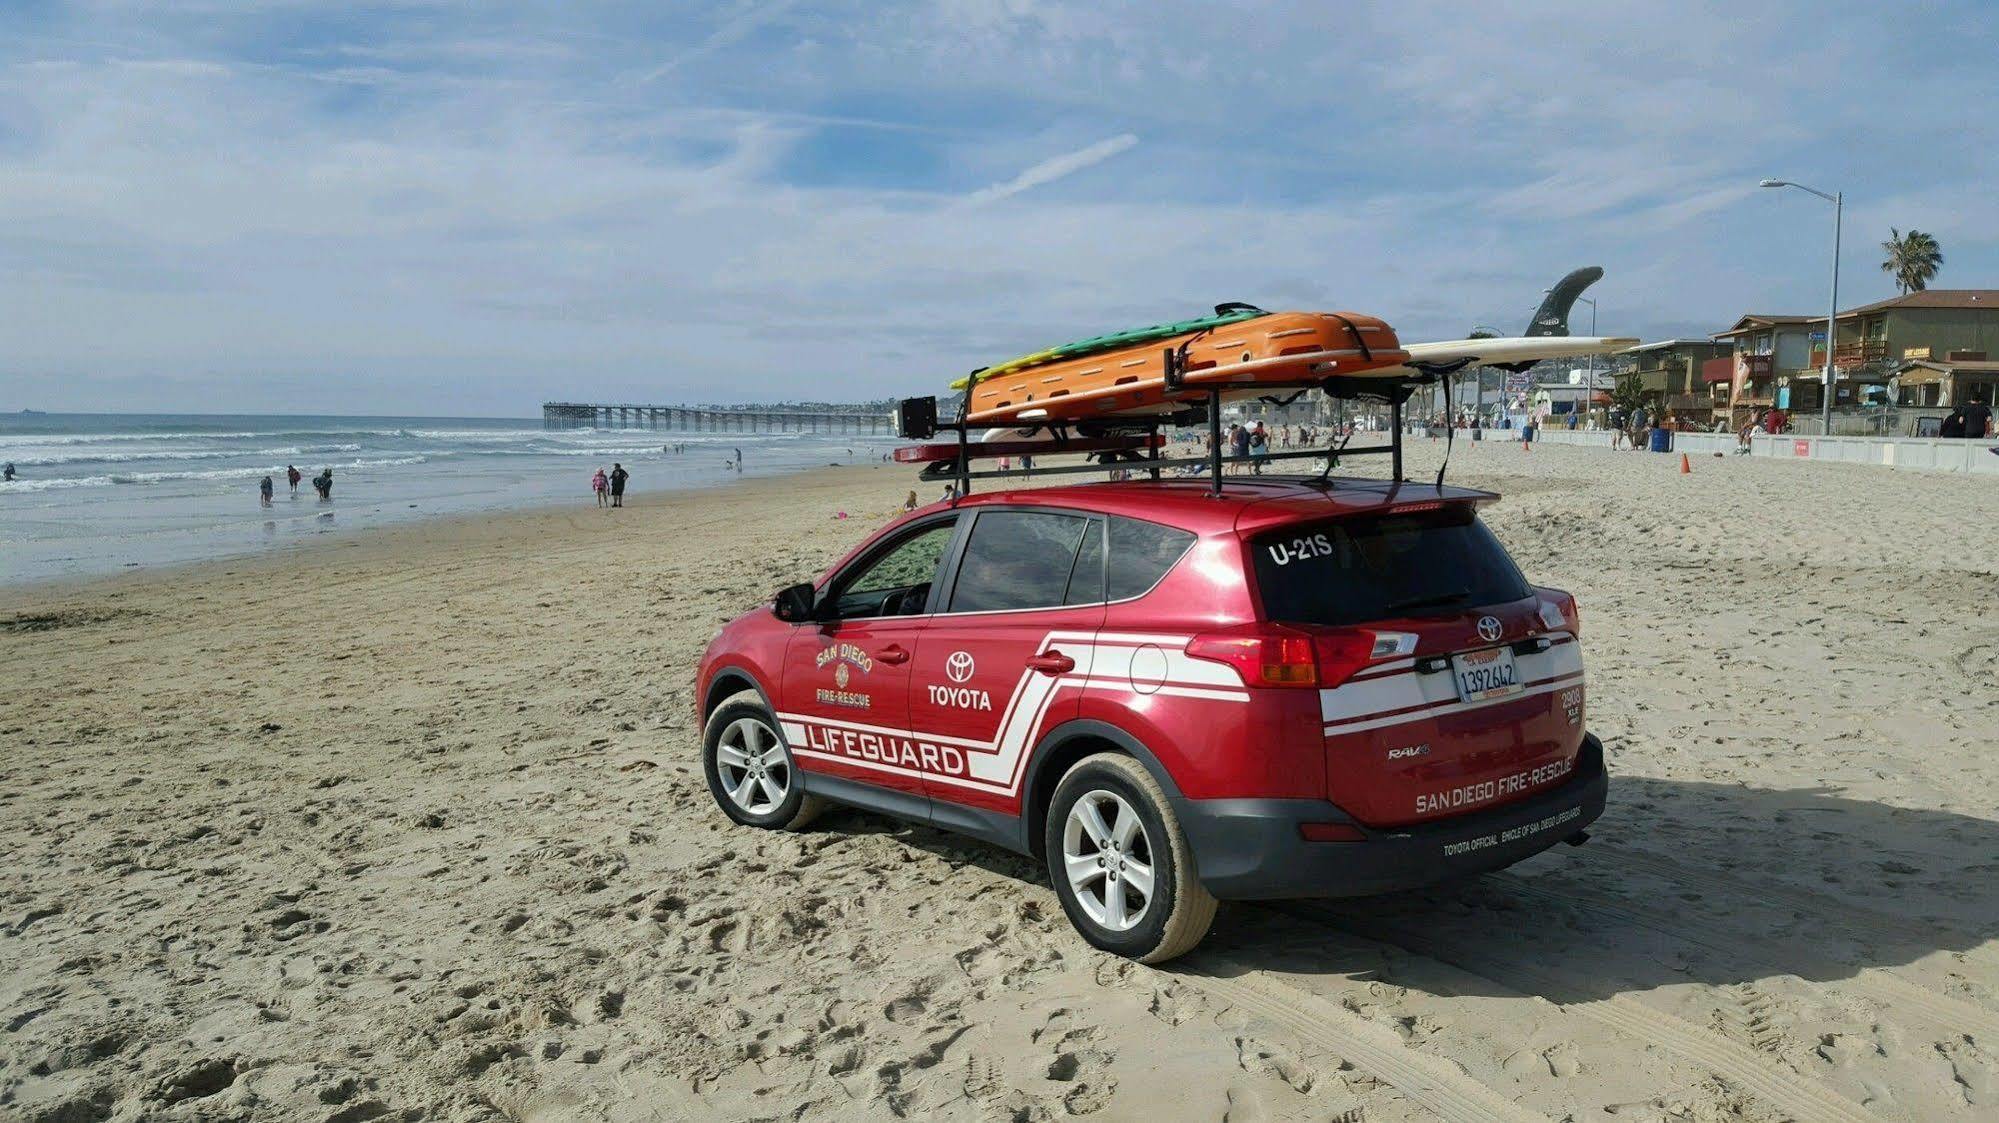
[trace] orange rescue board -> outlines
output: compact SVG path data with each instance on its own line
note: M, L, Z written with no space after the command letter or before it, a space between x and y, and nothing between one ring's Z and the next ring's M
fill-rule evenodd
M1169 412L1181 403L1202 400L1212 388L1231 396L1257 393L1259 386L1290 384L1403 368L1410 358L1390 326L1375 316L1344 313L1278 313L1081 357L1037 365L979 381L969 391L966 422L999 426L1018 421L1071 421L1099 417ZM1165 385L1164 352L1184 346L1186 359L1179 390L1169 391Z

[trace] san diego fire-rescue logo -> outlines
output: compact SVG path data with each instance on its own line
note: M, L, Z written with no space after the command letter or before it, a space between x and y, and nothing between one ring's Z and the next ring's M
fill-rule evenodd
M816 658L816 667L823 668L830 663L834 665L834 689L820 688L816 690L816 700L823 704L855 709L870 709L873 702L868 694L848 690L854 669L864 675L872 671L873 659L857 645L842 642L830 645L821 651Z

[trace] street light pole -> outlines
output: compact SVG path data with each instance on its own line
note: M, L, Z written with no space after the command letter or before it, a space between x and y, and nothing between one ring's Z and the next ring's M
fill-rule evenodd
M1843 192L1827 193L1802 184L1774 179L1763 179L1758 186L1767 188L1778 187L1795 187L1833 203L1835 207L1835 232L1831 273L1830 302L1825 344L1825 359L1822 375L1822 420L1824 436L1831 436L1832 408L1834 393L1834 351L1838 298L1839 263L1843 216Z
M1588 369L1585 399L1586 413L1595 411L1594 395L1597 390L1595 364L1596 356L1593 352L1587 357ZM1577 300L1588 304L1591 309L1590 336L1594 338L1597 334L1597 300L1578 295Z

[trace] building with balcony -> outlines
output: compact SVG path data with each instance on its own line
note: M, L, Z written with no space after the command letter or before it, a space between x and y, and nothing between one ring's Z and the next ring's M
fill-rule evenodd
M1982 365L1999 352L1999 289L1955 289L1911 293L1846 310L1837 315L1833 352L1835 407L1844 411L1892 405L1947 410L1978 392L1988 396L1999 386ZM1727 415L1733 428L1772 404L1803 418L1821 411L1826 325L1825 317L1748 315L1713 339L1733 345L1728 381L1711 381L1716 416ZM1711 379L1721 371L1709 365L1702 376Z
M1710 339L1670 339L1633 347L1620 353L1631 360L1647 407L1690 427L1708 428L1715 419L1715 398L1706 377L1711 362L1728 363L1733 356L1734 344Z
M1742 316L1732 328L1714 334L1713 341L1728 348L1729 365L1726 379L1715 379L1716 368L1704 366L1703 377L1709 384L1711 417L1727 421L1729 430L1738 428L1773 405L1790 408L1791 379L1808 372L1814 333L1823 338L1825 318L1796 315L1751 314Z
M1903 406L1948 409L1965 403L1974 394L1992 402L1995 365L1990 359L1999 353L1999 290L1958 289L1910 293L1843 312L1836 319L1838 334L1833 355L1835 372L1841 384L1840 404L1848 404L1847 383L1884 388L1881 396ZM1814 360L1823 364L1824 352L1818 349Z

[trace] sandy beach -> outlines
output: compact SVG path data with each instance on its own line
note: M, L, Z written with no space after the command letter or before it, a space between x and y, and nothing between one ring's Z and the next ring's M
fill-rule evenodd
M1676 457L1458 444L1451 478L1506 494L1485 516L1531 578L1580 596L1593 721L1613 769L1610 806L1589 842L1459 886L1364 902L1227 905L1200 951L1158 969L1096 953L1072 933L1041 871L1028 861L931 829L843 811L794 836L731 827L701 780L689 680L716 626L819 568L887 518L914 481L898 468L830 469L638 502L409 524L262 556L134 577L0 592L0 1119L55 1123L107 1120L519 1120L778 1119L1681 1120L1990 1119L1999 1111L1999 630L1990 617L1999 547L1989 480L1822 463ZM1441 445L1417 440L1411 475L1433 470Z

